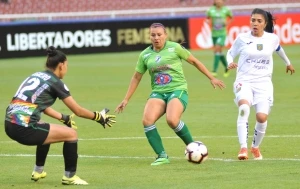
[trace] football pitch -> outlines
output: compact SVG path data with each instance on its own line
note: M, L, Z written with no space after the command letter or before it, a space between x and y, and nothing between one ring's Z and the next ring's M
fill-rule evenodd
M164 188L162 189L221 188L231 189L240 188L299 188L300 166L300 122L299 118L300 88L299 45L291 45L283 47L296 70L296 74L291 76L285 73L285 65L278 55L274 53L274 103L268 122L267 133L261 146L261 150L264 160L255 162L251 157L246 161L237 161L237 155L239 148L236 129L237 108L233 101L232 85L235 78L235 71L227 78L222 78L223 70L221 63L219 69L219 77L226 83L227 88L223 90L213 89L208 79L194 67L184 61L184 71L188 82L189 92L189 101L187 109L183 115L182 119L188 126L195 140L199 140L207 145L209 153L209 160L199 165L188 163L184 158L185 145L167 125L164 116L157 122L157 126L170 159L171 164L153 167L149 164L154 161L156 156L152 150L145 136L141 119L144 106L150 92L149 73L145 74L136 92L128 104L124 112L117 115L117 122L113 127L104 129L101 125L93 121L76 117L75 120L78 126L79 145L78 150L79 157L78 162L77 175L88 182L89 186L71 186L72 188L141 189ZM5 133L3 123L5 109L21 82L33 72L43 70L46 58L43 54L40 58L0 59L0 110L2 114L0 137L0 189L13 188L31 189L40 188L63 188L61 181L64 171L64 166L61 143L51 145L45 168L48 177L35 183L29 179L35 162L35 148L21 145L11 140ZM69 64L68 73L63 80L67 85L76 101L82 106L93 111L99 111L106 107L111 109L111 114L122 100L125 94L136 64L139 52L129 52L125 53L113 53L82 55L68 55ZM211 70L213 58L211 50L200 50L191 52ZM249 121L249 135L248 146L250 146L255 122L255 115L252 108ZM57 100L53 108L66 114L72 113L61 101ZM43 121L55 123L59 122L43 115Z

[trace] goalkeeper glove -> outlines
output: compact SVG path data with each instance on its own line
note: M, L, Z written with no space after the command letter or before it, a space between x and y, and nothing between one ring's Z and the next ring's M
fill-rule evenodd
M75 116L74 114L70 115L66 115L62 114L62 118L58 121L60 121L67 126L76 130L77 128L75 121L73 119L74 115Z
M105 114L109 112L109 109L105 108L100 112L97 111L93 113L95 114L95 115L93 119L94 120L99 123L100 123L105 129L106 125L110 127L113 126L111 125L117 122L113 119L117 116L113 115L111 115Z

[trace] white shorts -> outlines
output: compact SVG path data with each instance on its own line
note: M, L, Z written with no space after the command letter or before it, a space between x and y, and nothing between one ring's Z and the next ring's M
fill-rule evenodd
M264 82L258 83L251 83L235 81L233 87L233 91L235 95L235 99L234 100L236 104L242 99L244 99L248 101L250 105L250 106L254 106L254 107L257 113L258 112L269 114L270 110L270 107L273 106L273 85L271 81Z

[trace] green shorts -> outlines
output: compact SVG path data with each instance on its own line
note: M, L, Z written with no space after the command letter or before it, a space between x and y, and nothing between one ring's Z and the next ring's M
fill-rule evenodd
M178 98L182 104L184 108L184 112L188 104L188 95L186 91L180 90L175 90L175 91L167 93L152 92L149 97L150 98L155 98L162 99L167 105L169 101L174 98Z
M218 45L221 46L225 46L226 35L223 36L213 37L212 38L214 46Z

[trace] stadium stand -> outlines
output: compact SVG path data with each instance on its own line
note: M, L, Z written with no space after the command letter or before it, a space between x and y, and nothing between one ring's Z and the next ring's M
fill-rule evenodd
M182 3L182 0L167 0L163 1L159 0L153 0L149 1L143 0L111 0L107 1L101 0L62 0L58 1L42 0L0 0L0 15L11 14L19 14L42 13L57 13L78 12L99 11L122 10L134 10L147 9L170 8L199 7L211 6L213 1L214 0L187 0ZM227 0L225 5L243 5L258 4L256 5L262 4L266 5L268 4L299 3L300 0Z
M168 0L164 1L158 0L145 1L141 0L132 0L128 1L124 0L111 0L107 1L93 0L63 0L59 1L41 0L6 0L7 3L0 3L0 14L13 14L34 13L57 12L77 12L109 10L118 10L139 9L162 8L168 8L196 6L210 6L212 1L206 0L196 0L192 3L189 1L183 5L180 0ZM227 0L226 5L236 5L259 4L271 4L282 3L299 3L299 0ZM6 2L2 0L1 2Z

